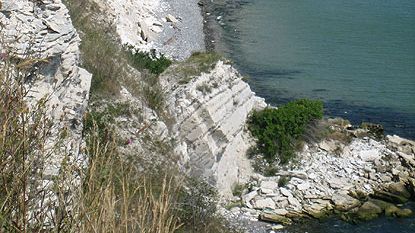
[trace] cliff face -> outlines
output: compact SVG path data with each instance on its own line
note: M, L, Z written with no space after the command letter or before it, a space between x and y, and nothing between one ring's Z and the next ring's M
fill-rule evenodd
M38 70L39 74L36 79L26 83L29 90L27 98L29 102L34 102L44 97L48 98L47 106L48 112L55 125L51 137L51 142L56 141L60 130L65 129L69 136L65 139L63 151L73 157L78 156L79 148L82 138L82 118L87 106L91 77L87 71L79 67L79 48L80 40L77 33L72 24L65 5L59 0L40 0L36 1L22 0L3 0L0 12L1 38L0 51L8 56L17 58L23 61L32 59L41 60L42 64L31 64L33 68ZM60 155L54 155L46 171L46 175L57 175L62 158Z
M246 155L246 151L251 145L249 136L245 129L247 117L252 110L264 108L266 105L263 99L256 96L251 90L248 84L243 81L241 75L231 66L219 61L213 70L208 73L203 73L183 85L175 76L167 75L161 77L161 82L166 91L168 112L171 117L170 128L171 135L177 142L176 151L180 155L185 166L189 168L192 174L209 178L216 184L221 194L230 197L232 186L238 182L245 181L252 173L252 169Z
M180 158L179 162L185 170L196 176L201 176L211 180L218 188L221 194L230 196L233 185L248 178L252 171L249 161L245 158L246 150L250 147L251 143L249 136L244 130L248 113L257 108L262 108L266 105L263 100L255 96L239 74L232 66L219 62L213 70L199 75L194 75L193 80L183 86L174 74L175 67L170 68L160 79L166 102L167 120L162 117L144 117L144 121L149 120L151 127L145 131L155 136L160 134L160 140L167 141L174 141L173 146ZM204 50L203 21L197 1L167 0L127 1L112 0L108 1L94 0L115 27L121 43L129 45L141 51L146 51L154 49L172 58L182 60L190 56L191 52ZM126 129L119 133L132 140L128 147L133 147L136 152L145 147L141 139L135 135L130 135ZM135 98L128 98L137 106L140 101ZM168 125L168 130L158 126Z

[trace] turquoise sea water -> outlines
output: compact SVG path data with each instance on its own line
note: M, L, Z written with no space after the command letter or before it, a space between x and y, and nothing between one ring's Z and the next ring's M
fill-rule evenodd
M278 105L297 98L309 98L320 99L325 102L327 115L345 117L356 123L367 121L383 124L389 134L396 134L415 139L415 0L230 0L220 5L214 13L223 29L222 44L222 51L233 60L242 73L250 77L250 83L253 90L273 104Z

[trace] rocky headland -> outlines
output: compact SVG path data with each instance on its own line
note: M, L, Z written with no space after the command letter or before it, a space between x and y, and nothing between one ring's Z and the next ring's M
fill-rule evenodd
M331 129L349 137L347 141L331 138L305 144L297 156L297 162L287 166L276 166L277 172L271 176L264 176L253 168L253 161L247 158L248 150L256 143L246 126L250 112L268 107L263 99L256 95L228 60L217 57L204 57L200 54L190 55L205 49L203 21L197 1L146 0L142 1L94 0L107 23L115 27L117 41L122 45L131 46L136 51L149 51L153 49L181 62L175 63L160 75L158 84L163 92L164 109L153 109L143 98L132 93L128 84L122 82L120 94L115 100L103 100L94 104L102 107L111 103L127 103L139 114L132 116L119 116L115 118L118 138L125 143L119 145L123 154L140 154L143 163L155 163L165 155L160 149L162 145L175 155L174 164L187 174L205 179L217 189L221 200L220 213L232 223L241 222L245 227L259 220L287 226L299 218L323 218L330 215L337 214L347 221L368 220L383 214L388 216L403 217L413 215L412 210L401 208L400 204L415 199L415 142L394 135L385 137L370 133L370 129L353 129L342 120L329 120ZM72 23L66 7L60 0L1 0L0 5L0 22L2 35L5 39L0 48L2 53L13 49L13 55L23 59L28 45L33 45L41 60L49 60L42 68L41 79L35 80L31 86L31 98L38 99L46 95L50 96L50 113L60 126L70 129L68 149L77 158L80 154L83 127L82 119L88 103L91 75L80 66L79 51L80 39ZM48 175L56 175L63 158L58 155L50 164ZM139 84L145 75L131 70L130 74ZM155 139L163 144L149 144L148 138ZM261 232L260 228L249 231ZM282 229L277 224L273 229Z

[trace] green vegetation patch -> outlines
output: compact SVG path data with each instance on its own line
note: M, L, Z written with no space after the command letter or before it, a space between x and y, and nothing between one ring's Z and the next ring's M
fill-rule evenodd
M172 63L172 61L167 58L163 55L157 56L154 50L153 49L151 53L140 52L132 53L130 48L128 53L127 51L127 53L129 61L129 63L139 70L147 69L148 70L153 74L159 75L160 74L164 72Z
M156 56L155 50L150 53L138 52L135 53L131 47L122 47L113 35L116 34L112 26L100 21L99 22L100 14L99 6L92 1L78 0L65 0L64 2L68 7L74 26L79 30L82 41L80 48L83 67L92 73L91 94L93 100L105 97L115 97L119 95L122 86L126 87L131 93L148 93L148 90L141 90L139 80L132 77L128 70L128 65L133 67L145 76L149 76L155 79L171 65L172 61L162 55ZM151 92L156 92L159 90L151 90Z
M129 103L109 103L104 105L106 106L100 110L95 110L89 111L86 115L84 119L84 130L87 134L95 129L101 139L107 136L110 124L115 124L115 118L122 116L131 117L132 111Z
M250 117L248 123L248 127L254 137L258 139L257 146L258 152L263 155L266 160L270 162L277 160L282 164L286 164L295 156L295 146L296 144L304 133L307 125L314 121L323 117L323 103L320 101L316 101L304 99L300 99L289 103L277 109L272 108L268 108L261 111L254 111Z

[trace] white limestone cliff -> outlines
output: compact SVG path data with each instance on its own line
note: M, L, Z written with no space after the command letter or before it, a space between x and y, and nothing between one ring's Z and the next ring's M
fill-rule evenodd
M27 98L29 102L35 102L44 97L48 97L47 110L55 125L50 141L56 141L59 131L65 128L68 135L63 144L65 152L73 158L77 157L82 139L82 119L88 102L91 76L87 71L79 67L79 49L80 39L72 23L66 7L60 0L39 0L35 1L23 0L2 0L2 5L0 11L1 38L0 51L7 56L12 56L23 60L35 58L43 63L33 66L40 71L35 80L27 83L29 91ZM45 172L47 176L57 174L62 160L62 155L55 154L48 164Z
M251 145L251 140L248 133L245 129L246 122L248 115L252 110L264 108L266 105L263 99L256 96L251 90L248 84L243 81L241 75L231 66L219 61L213 70L208 73L203 73L184 85L179 84L173 77L168 75L161 77L161 83L167 91L167 101L166 105L173 122L169 130L177 143L176 149L182 158L184 165L189 167L192 174L211 179L212 183L215 183L220 193L224 196L230 197L233 185L249 178L252 168L249 161L246 157L246 151Z

